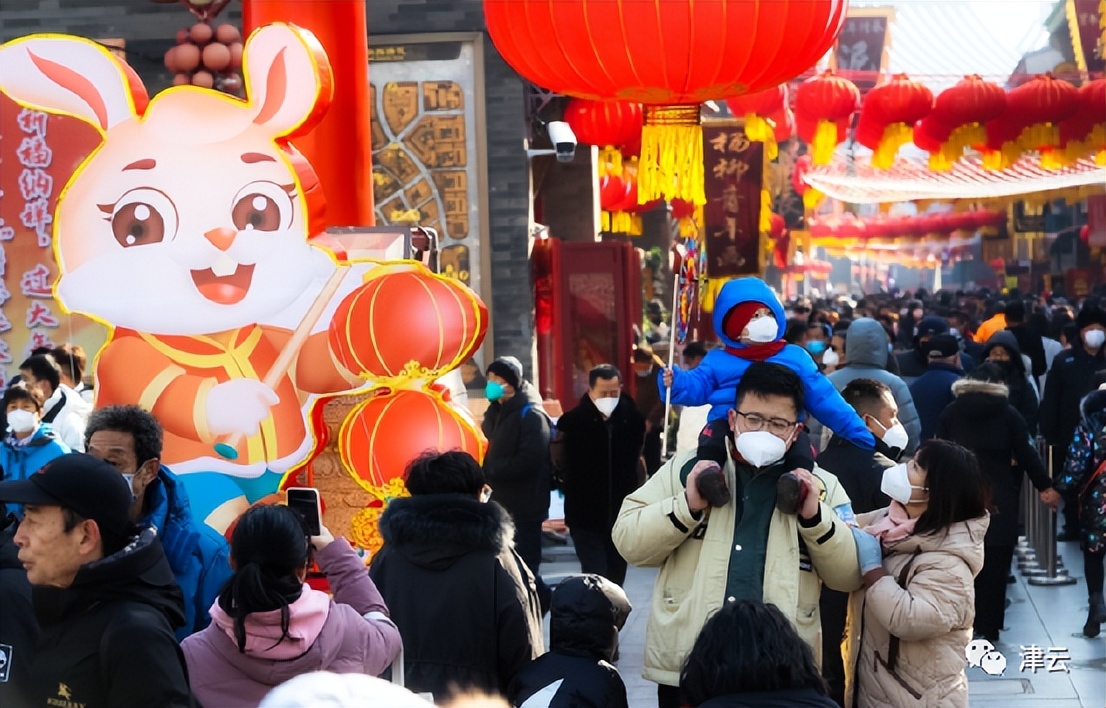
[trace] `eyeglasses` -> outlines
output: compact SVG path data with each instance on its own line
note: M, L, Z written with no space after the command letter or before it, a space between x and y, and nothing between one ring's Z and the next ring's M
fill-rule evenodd
M767 431L781 438L788 436L800 422L796 421L791 421L781 418L766 418L756 413L744 413L740 411L735 411L737 416L744 420L744 428L750 432L755 432L767 429Z

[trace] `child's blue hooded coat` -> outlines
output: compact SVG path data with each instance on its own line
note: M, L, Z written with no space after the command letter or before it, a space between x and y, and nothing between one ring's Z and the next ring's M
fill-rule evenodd
M829 380L820 372L811 356L800 347L788 343L778 352L764 360L786 366L796 372L802 380L807 410L821 423L839 435L866 449L874 449L875 439L854 409L847 403ZM723 419L734 405L738 383L751 362L724 349L710 350L698 367L686 371L674 368L671 400L673 404L693 406L711 404L708 421ZM766 284L759 278L748 277L732 280L723 286L714 304L713 323L717 335L727 348L739 350L747 346L726 336L723 327L726 314L736 306L750 301L762 304L770 309L778 325L777 339L782 339L786 326L786 318L781 304ZM663 371L657 377L663 392Z

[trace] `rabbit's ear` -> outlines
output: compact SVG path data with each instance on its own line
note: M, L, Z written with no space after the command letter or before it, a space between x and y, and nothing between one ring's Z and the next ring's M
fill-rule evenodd
M135 73L116 59L108 48L86 39L61 35L31 35L0 46L0 89L17 102L50 112L61 112L75 115L103 131L138 114L148 102L146 91Z
M251 106L258 111L253 122L266 127L274 137L292 137L308 132L325 113L333 94L332 71L324 50L312 33L293 25L279 23L260 28L250 35L245 47L243 60L246 94Z

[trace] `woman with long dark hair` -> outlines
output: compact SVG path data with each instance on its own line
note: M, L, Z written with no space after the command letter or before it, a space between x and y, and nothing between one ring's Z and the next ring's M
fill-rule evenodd
M680 690L684 703L695 708L713 708L771 706L814 707L834 708L836 704L828 697L826 684L819 672L810 646L800 637L792 624L775 605L752 600L728 602L704 624L680 674Z
M359 556L344 539L335 539L324 526L319 536L309 537L302 517L290 508L275 505L250 508L238 521L232 535L230 560L234 570L211 609L212 624L184 640L182 647L188 666L193 692L205 706L257 706L271 688L298 675L323 670L339 673L381 674L402 650L399 631L389 618L388 609ZM314 559L327 577L335 597L311 588L305 582L308 567Z
M984 537L989 522L987 486L974 454L964 447L939 439L924 442L911 460L885 470L881 488L893 501L888 508L857 517L863 532L856 536L866 590L854 592L850 598L846 667L847 676L846 705L871 706L904 706L911 705L967 707L968 685L965 670L965 648L971 640L975 607L974 579L984 564Z

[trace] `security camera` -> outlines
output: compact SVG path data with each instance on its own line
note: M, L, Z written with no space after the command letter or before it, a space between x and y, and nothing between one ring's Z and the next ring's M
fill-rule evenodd
M559 162L566 163L573 161L577 145L577 139L568 123L563 121L552 121L547 124L548 135L554 146L556 157Z

